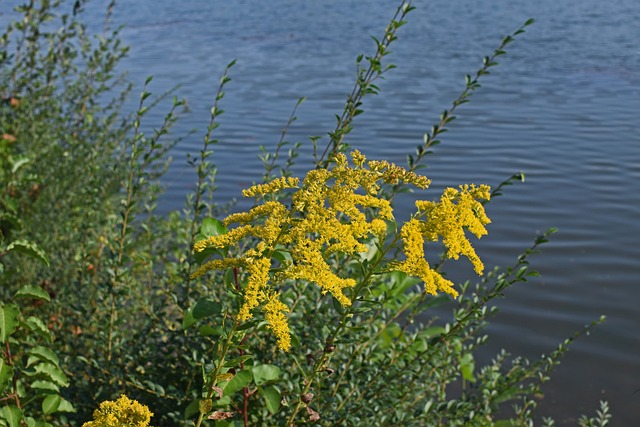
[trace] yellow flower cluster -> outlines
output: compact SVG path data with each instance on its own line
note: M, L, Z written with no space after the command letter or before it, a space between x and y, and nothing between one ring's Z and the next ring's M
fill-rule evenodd
M267 183L263 184L254 185L248 189L242 191L244 197L251 197L262 196L268 194L272 194L283 189L290 188L294 188L298 186L299 182L299 178L285 177L280 177L282 178L277 178Z
M445 190L439 202L423 201L416 201L419 216L425 216L425 221L414 218L403 225L401 232L406 259L402 262L395 264L394 268L410 275L419 277L425 282L425 291L434 295L439 291L448 293L455 297L459 294L453 287L453 283L431 269L424 256L424 241L431 241L435 242L441 239L446 248L448 258L458 259L460 255L464 255L471 261L477 274L482 274L483 265L465 234L465 228L479 238L487 233L485 225L490 223L483 206L477 199L490 200L490 188L486 186L464 185L458 190L451 188Z
M285 189L293 189L290 208L275 200L266 201L248 211L230 215L223 221L226 226L238 224L227 233L207 238L195 244L195 251L202 251L209 247L222 248L234 245L246 238L255 238L257 243L237 258L217 259L207 262L194 272L193 277L201 276L210 270L242 267L247 274L242 304L237 315L239 322L252 319L254 309L261 308L272 332L277 338L279 348L286 351L290 348L290 333L285 314L290 310L279 299L275 284L287 280L303 280L315 283L322 289L323 294L329 293L345 307L353 302L343 291L356 285L355 279L340 277L333 272L325 258L332 253L357 254L367 250L363 240L374 235L383 241L387 228L386 221L394 219L390 202L378 196L381 181L390 184L402 182L424 189L431 183L428 179L385 161L367 161L364 155L356 150L351 153L352 167L344 154L335 155L333 168L310 170L302 182L294 178L280 178L266 184L256 185L242 192L245 197L264 197ZM424 279L427 292L435 293L437 289L456 295L451 284L430 268L424 258L423 239L438 241L440 235L449 250L448 255L457 259L459 253L469 257L475 265L481 265L464 235L463 227L467 227L477 235L488 221L481 206L474 198L488 198L488 187L464 187L459 194L453 190L447 190L440 203L418 202L419 212L429 217L424 222L414 218L402 227L406 260L396 265L398 269ZM278 248L286 248L293 260L276 272L271 272L272 255Z
M127 396L123 395L116 401L103 401L93 415L94 420L84 423L82 427L147 427L153 414L149 411L148 407L128 398Z

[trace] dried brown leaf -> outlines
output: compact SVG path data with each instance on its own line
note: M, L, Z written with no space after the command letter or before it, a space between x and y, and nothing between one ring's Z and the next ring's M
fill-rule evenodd
M225 420L234 416L235 412L214 411L211 415L208 416L208 419L213 420Z

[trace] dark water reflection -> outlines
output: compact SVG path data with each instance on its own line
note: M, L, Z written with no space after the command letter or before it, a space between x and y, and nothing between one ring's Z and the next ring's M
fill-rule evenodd
M555 225L561 231L534 262L544 278L510 290L492 327L488 355L503 347L527 357L550 351L557 343L603 313L609 317L607 323L590 336L576 343L548 386L542 412L569 424L573 415L594 409L601 398L609 401L614 413L614 425L635 425L640 411L640 394L632 394L640 385L640 286L640 246L637 242L640 225L640 44L640 4L637 0L509 1L438 0L414 3L418 7L399 34L392 59L398 66L381 85L383 96L369 99L348 141L373 157L403 163L440 113L463 89L464 75L475 71L500 40L531 16L538 22L514 44L471 103L461 108L458 119L430 159L427 175L434 181L434 194L445 186L466 182L497 184L518 170L526 173L527 183L510 188L488 208L493 221L489 236L477 245L488 265L510 263L538 232ZM151 89L158 93L180 83L179 95L187 97L193 112L180 123L182 131L204 128L218 79L228 61L238 58L224 102L215 160L219 168L218 197L221 204L238 196L242 188L259 179L262 170L257 155L257 145L274 146L297 98L307 96L288 139L305 143L304 153L309 153L308 135L327 135L353 83L355 55L372 50L369 34L380 35L397 2L385 0L301 2L281 0L212 1L122 0L116 10L115 22L127 24L123 36L133 50L125 65L134 81L141 83L148 74L156 75ZM174 150L175 161L166 180L163 210L180 209L195 178L184 162L186 153L200 149L200 135L189 138ZM463 264L451 275L462 278L470 271ZM301 160L299 172L310 164ZM408 200L398 208L408 210Z

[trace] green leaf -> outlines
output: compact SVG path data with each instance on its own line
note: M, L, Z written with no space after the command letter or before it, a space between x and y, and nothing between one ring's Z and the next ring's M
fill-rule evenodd
M193 315L192 310L193 309L189 309L189 310L184 311L184 314L182 322L182 329L185 330L189 328L191 326L196 322L196 320Z
M250 370L243 370L236 373L232 379L227 382L223 387L222 382L220 386L223 389L225 397L229 396L249 385L252 379L252 374Z
M195 305L192 311L193 319L197 320L212 316L212 315L219 314L222 310L222 305L219 303L211 300L205 299L200 299Z
M61 397L56 394L51 394L44 399L42 403L42 409L44 414L47 415L51 414L57 411L59 406L61 402Z
M272 414L277 413L280 407L282 396L279 390L272 386L264 388L258 387L258 393L264 397L267 410Z
M241 331L249 329L260 323L260 320L258 319L254 319L239 326L236 330L237 331Z
M63 397L61 398L60 399L60 406L58 406L58 412L76 412L76 408L73 407L73 404Z
M254 358L253 357L252 355L243 355L230 360L226 362L224 366L229 368L238 366L250 359Z
M13 405L8 405L3 407L0 413L1 417L6 420L9 427L20 427L20 423L23 417L23 413L22 410Z
M475 362L472 353L466 353L459 358L461 376L466 380L470 382L475 382L474 372L475 366Z
M420 336L427 339L437 337L445 333L446 331L444 327L440 326L435 326L431 327L428 327L420 331Z
M197 264L201 264L212 255L217 254L218 254L223 257L225 255L223 251L217 248L210 247L200 252L194 252L194 259Z
M184 419L188 419L199 413L199 399L197 399L193 401L188 405L187 406L184 411Z
M381 333L377 340L381 348L388 348L401 336L402 332L400 328L397 323L390 323Z
M368 261L372 261L378 254L379 250L377 244L378 239L377 238L372 240L372 241L365 244L367 248L366 252L359 253L358 255L361 261L367 260Z
M252 370L254 381L258 386L266 383L266 382L278 379L280 372L280 368L274 365L262 364L264 365L253 366Z
M2 392L9 383L13 376L13 367L7 364L3 358L0 358L0 395Z
M15 251L39 260L48 266L49 266L49 262L47 257L44 251L36 244L30 241L24 240L22 239L14 241L7 246L6 251Z
M24 324L29 330L36 333L45 339L51 342L52 338L51 331L47 327L42 320L34 316L30 316Z
M48 292L42 288L38 286L30 285L25 285L18 290L15 295L16 298L29 298L41 300L50 301L50 296Z
M277 250L272 253L272 258L276 259L280 264L281 265L285 265L288 263L292 263L293 259L291 255L288 251L281 250Z
M54 383L50 381L40 380L36 380L31 383L31 387L37 389L49 391L54 392L59 392L59 387Z
M7 304L0 307L0 343L5 343L8 338L15 330L18 325L18 318L20 314L20 311L18 306L14 304Z
M213 337L218 336L222 336L224 332L224 330L219 326L214 327L209 325L204 325L199 328L199 334L204 337L206 336Z
M200 229L200 233L207 237L214 236L222 235L227 233L227 229L222 222L216 219L212 218L205 218L202 223Z
M334 308L338 313L342 315L344 309L342 305L335 297L331 296L332 302L332 304Z
M11 173L14 174L18 171L21 167L30 162L30 159L26 157L21 157L12 162Z
M30 356L32 356L38 359L50 362L59 367L59 360L56 354L50 349L46 347L42 346L36 346L29 351ZM28 366L31 364L30 362L26 365Z
M405 293L409 289L413 286L417 285L421 281L414 277L410 276L403 272L397 271L393 271L390 275L392 282L391 294L396 297Z
M54 382L58 385L64 387L68 386L69 382L66 376L60 368L50 363L43 362L38 364L33 367L37 373L43 374L47 376Z
M76 412L76 410L72 403L63 398L62 397L59 406L57 410L59 412L68 412L72 413Z

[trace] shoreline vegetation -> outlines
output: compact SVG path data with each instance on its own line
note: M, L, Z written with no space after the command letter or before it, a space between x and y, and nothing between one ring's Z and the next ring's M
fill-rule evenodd
M286 140L304 98L299 98L276 147L255 147L264 165L262 181L242 191L255 204L245 212L230 212L216 202L216 135L235 61L230 62L221 76L199 151L187 157L195 181L182 210L163 217L155 212L171 150L179 140L172 129L186 108L186 100L151 94L152 78L147 79L133 115L123 111L133 87L116 65L129 53L112 18L115 0L106 5L102 32L92 35L82 19L87 7L100 7L87 1L40 0L19 5L0 35L0 378L0 427L84 426L93 427L301 425L424 426L555 426L554 420L536 416L542 388L572 342L605 320L597 319L536 360L515 357L503 349L489 364L479 367L473 354L489 339L485 329L505 289L539 275L528 263L556 230L548 229L506 267L485 267L472 242L491 231L485 205L525 177L518 172L493 188L481 183L464 183L434 195L422 170L441 137L510 45L534 22L530 20L502 40L474 74L467 75L461 93L441 115L403 166L371 158L349 143L349 135L370 96L380 95L378 80L393 76L389 55L414 7L412 1L402 0L370 53L356 57L357 78L334 127L325 137L311 137L312 159L301 159L300 144ZM414 213L404 222L395 221L393 200L409 191L418 195ZM468 261L478 276L477 282L454 283L447 279L447 269ZM580 427L607 426L611 418L606 401L593 415L579 418ZM148 111L166 109L162 123L148 123ZM305 177L294 176L291 167L301 161L310 164ZM430 313L435 307L451 309L451 317L442 319Z

